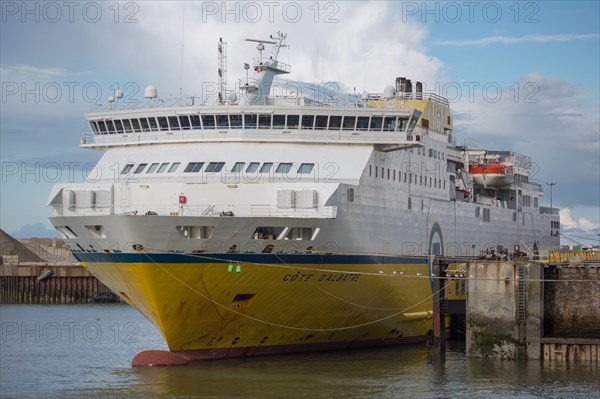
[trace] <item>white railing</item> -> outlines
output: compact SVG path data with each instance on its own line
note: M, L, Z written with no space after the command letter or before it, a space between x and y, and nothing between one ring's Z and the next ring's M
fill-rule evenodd
M280 208L274 205L178 205L174 205L134 205L127 207L121 207L116 209L108 208L84 207L72 207L57 205L52 206L52 216L91 216L124 215L136 216L143 215L172 216L217 217L261 217L294 218L335 218L337 214L337 206L325 206L307 209L295 208Z
M157 131L136 133L100 135L87 133L81 139L81 146L93 146L109 144L118 145L124 145L142 142L191 142L214 141L245 141L249 142L258 141L291 142L350 143L379 144L400 144L415 141L415 136L407 135L407 131L393 132L385 132L342 130L337 131L325 130L309 130L283 129L279 130L263 129L241 129L225 130L217 129L213 130Z

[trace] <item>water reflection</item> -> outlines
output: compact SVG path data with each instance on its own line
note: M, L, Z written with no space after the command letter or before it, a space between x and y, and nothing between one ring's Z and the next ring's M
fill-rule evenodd
M574 365L536 361L511 361L466 359L463 342L450 342L446 356L442 358L433 354L424 346L405 346L392 348L212 361L179 368L135 369L128 365L135 354L146 349L165 349L164 343L154 328L136 312L127 306L104 305L100 306L76 305L64 306L9 305L0 307L3 329L0 356L0 397L95 398L192 398L333 398L444 398L460 396L495 398L587 398L599 396L600 388L598 364ZM7 326L37 323L41 325L77 323L82 327L87 323L96 323L104 338L48 341L49 337L39 336L37 342L33 339L36 333L5 335ZM130 331L122 329L127 323L134 323L138 329L133 336Z

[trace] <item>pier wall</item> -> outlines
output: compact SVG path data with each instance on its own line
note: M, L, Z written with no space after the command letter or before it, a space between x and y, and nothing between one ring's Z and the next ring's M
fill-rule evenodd
M545 311L544 320L544 335L566 338L600 338L600 264L598 267L583 266L579 267L553 267L545 269L544 274L545 281L544 288L544 307Z
M600 362L600 264L589 263L578 266L550 265L537 262L495 262L477 261L469 264L466 307L466 339L467 355L473 357L511 359L533 359Z
M9 259L5 258L0 267L0 304L66 304L100 302L116 302L120 299L106 286L79 264L39 263L6 264Z
M539 359L541 355L541 339L543 310L542 295L542 266L535 263L490 262L478 261L470 264L468 274L466 309L466 324L467 330L466 339L467 355L473 357L511 359Z

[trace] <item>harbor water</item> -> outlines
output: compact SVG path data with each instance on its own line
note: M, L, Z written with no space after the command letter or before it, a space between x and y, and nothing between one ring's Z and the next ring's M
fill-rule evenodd
M466 359L463 342L451 342L444 360L432 355L424 345L378 349L211 361L178 368L139 369L130 367L130 361L138 352L149 349L166 349L164 342L153 326L131 307L121 304L105 305L0 305L1 337L0 364L0 398L241 398L445 398L454 397L517 398L585 398L600 397L600 372L597 363L574 364L534 361L511 361Z

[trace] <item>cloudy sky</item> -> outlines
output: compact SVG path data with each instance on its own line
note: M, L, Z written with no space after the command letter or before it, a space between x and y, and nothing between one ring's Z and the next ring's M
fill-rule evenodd
M505 149L532 155L536 166L533 178L544 185L554 181L553 205L561 208L563 233L585 243L598 242L600 211L600 27L600 10L598 1L498 2L357 2L351 1L297 2L78 2L38 2L2 1L0 13L0 75L2 83L0 124L1 188L1 227L9 233L47 235L49 210L45 205L50 187L57 181L82 180L83 170L100 157L98 152L78 148L79 138L88 129L82 114L105 102L115 89L123 90L127 100L142 99L145 86L155 84L161 97L177 96L182 86L183 95L202 97L216 81L217 57L216 44L221 36L228 44L228 80L232 85L245 75L241 65L256 56L254 46L242 41L245 37L264 38L279 31L287 33L289 47L282 50L280 59L293 65L291 79L314 83L336 81L347 91L380 92L400 75L424 82L425 90L449 97L453 107L458 140L490 149ZM548 190L541 204L550 205Z

